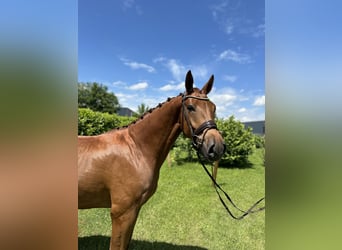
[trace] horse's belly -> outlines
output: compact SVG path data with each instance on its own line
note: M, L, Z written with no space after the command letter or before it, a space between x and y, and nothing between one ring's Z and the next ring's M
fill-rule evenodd
M99 190L85 190L81 187L79 187L78 194L78 207L79 209L100 208L110 208L111 206L111 200L109 191L105 189Z

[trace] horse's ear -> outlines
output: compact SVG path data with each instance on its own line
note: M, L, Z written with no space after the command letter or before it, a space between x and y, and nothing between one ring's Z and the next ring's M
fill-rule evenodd
M193 77L191 71L192 70L189 70L186 75L185 81L185 85L187 94L191 94L193 91L193 81L194 83Z
M201 93L206 94L208 94L211 90L213 85L214 79L214 75L211 75L210 79L208 81L203 87L201 91Z

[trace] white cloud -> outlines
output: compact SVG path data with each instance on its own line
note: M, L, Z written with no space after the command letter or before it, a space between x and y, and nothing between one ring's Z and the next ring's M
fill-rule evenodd
M250 63L252 62L250 56L246 54L243 54L229 49L224 51L218 56L217 60L230 60L240 64Z
M139 90L146 89L148 87L148 83L146 82L141 82L134 84L128 87L128 89L133 90Z
M220 89L220 90L213 88L212 92L209 94L210 96L209 98L218 106L228 106L232 104L235 100L238 100L238 95L237 95L235 90L231 88Z
M217 93L216 89L214 92L209 94L209 98L215 103L216 107L216 112L218 117L227 117L227 115L232 106L237 99L237 95L234 94L234 91L228 90L230 91L219 91L222 93Z
M137 111L137 108L142 102L151 108L155 107L160 103L164 102L167 98L164 96L158 96L152 95L149 93L141 92L137 94L138 93L126 92L120 92L115 95L118 97L119 102L122 107L127 107L134 111Z
M174 84L167 84L163 86L160 88L159 89L159 90L164 91L180 90L186 89L185 88L185 83L183 82L179 83L178 85Z
M119 81L112 82L112 85L116 87L123 87L127 85L125 82L119 80Z
M127 107L134 111L138 108L136 107L141 103L137 102L139 95L135 94L131 94L120 92L115 94L117 97L119 102L122 107Z
M180 81L185 77L185 73L186 69L185 66L175 59L169 59L165 57L161 56L156 58L152 61L155 63L160 63L168 69L171 73L174 79L176 79L176 81Z
M264 36L265 32L265 24L261 24L257 26L252 32L252 36L256 38L263 36Z
M265 105L265 95L261 96L259 96L255 98L255 100L253 104L255 106L261 106Z
M165 57L161 56L156 58L153 60L154 63L163 62L167 60Z
M239 118L237 117L236 116L237 120L239 120L241 122L255 121L256 120L252 117L248 116L243 116Z
M147 97L142 98L141 104L142 103L144 103L151 108L153 108L157 106L159 102L160 103L165 102L167 98L163 97L151 96Z
M251 37L256 38L260 37L264 35L265 25L259 23L264 22L264 16L258 16L259 20L253 19L253 20L247 17L242 17L241 13L245 13L251 7L247 4L244 4L240 1L221 1L220 3L210 6L211 12L213 19L218 25L221 30L230 37L234 35L246 35Z
M264 103L264 96L257 96L253 95L250 92L246 93L240 89L228 88L222 88L218 89L213 87L212 93L209 94L209 98L216 104L216 109L217 117L222 118L226 118L232 115L240 121L250 121L261 120L265 119L265 114L264 107L260 105L259 106L251 105L250 100L258 100L258 104Z
M249 113L251 114L241 116L240 118L240 116L236 116L237 120L241 121L242 122L256 121L265 120L265 115L262 111L262 113L254 112Z
M184 66L176 61L175 59L169 59L166 65L168 69L169 69L173 76L177 81L181 81L185 76L184 73L186 70Z
M247 106L249 107L244 107L238 106L241 104L237 102L236 109L230 110L236 119L242 122L251 121L265 120L265 113L264 109L260 109L259 107ZM239 112L242 111L244 112Z
M135 0L122 0L122 6L124 10L135 9L136 13L140 15L144 14L143 13L141 6L137 4Z
M124 65L128 66L132 69L136 70L137 69L143 69L151 73L155 72L156 71L155 68L149 65L142 63L140 63L123 58L122 58L119 60L123 61Z
M206 66L204 65L195 65L191 67L192 75L193 73L194 78L202 80L207 80L209 79L208 74L208 70Z
M229 21L227 21L224 28L225 33L229 34L228 35L233 33L234 29L234 25Z
M231 75L224 75L223 78L223 80L228 81L233 83L234 82L237 80L237 76Z
M169 70L173 77L175 81L179 82L185 79L186 71L191 70L194 77L195 78L199 80L205 80L205 78L209 79L208 74L208 70L207 66L203 64L201 65L185 65L181 63L181 62L177 60L172 58L170 59L163 57L158 57L153 60L154 63L160 63Z
M222 15L226 13L228 9L227 8L229 3L224 1L221 2L221 3L213 5L210 8L212 12L211 11L214 20L218 22L220 22L222 18Z
M123 7L125 8L129 8L133 7L134 3L135 5L135 0L123 0L122 3L123 3Z
M135 100L139 97L138 96L137 94L130 94L119 92L117 93L115 93L121 106L126 107L128 107L132 109L132 105L134 107Z
M239 19L240 20L241 18L237 15L237 11L239 8L240 3L234 4L230 3L227 1L222 1L221 3L214 5L210 7L213 18L213 19L219 26L222 30L222 31L228 35L231 35L236 29L236 25L237 27L240 23Z
M248 23L248 25L244 25L240 27L239 32L239 34L246 35L250 36L254 38L258 38L264 36L265 32L265 24L262 24Z
M115 94L118 98L123 98L125 100L129 99L133 99L137 97L137 94L128 94L120 92Z
M160 88L159 89L163 91L167 91L174 90L175 86L176 85L168 84L166 85L165 85Z
M243 113L247 111L247 109L243 107L244 108L240 108L238 111L239 113Z
M225 106L229 103L230 103L236 99L237 97L237 96L229 94L214 94L211 98L211 99L216 100L217 103L221 103L225 105Z

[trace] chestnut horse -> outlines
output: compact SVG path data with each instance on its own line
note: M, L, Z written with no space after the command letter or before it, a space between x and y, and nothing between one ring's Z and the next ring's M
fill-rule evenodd
M160 168L173 144L181 132L193 140L194 147L206 158L212 161L218 160L223 154L225 149L224 141L216 127L214 120L215 112L215 105L208 99L207 95L212 88L214 79L213 74L201 90L193 87L193 78L190 70L186 76L185 82L186 92L168 100L143 115L139 120L128 126L112 130L106 133L96 136L78 136L78 209L99 208L110 208L110 214L112 222L112 231L110 249L127 249L130 241L140 208L156 191Z

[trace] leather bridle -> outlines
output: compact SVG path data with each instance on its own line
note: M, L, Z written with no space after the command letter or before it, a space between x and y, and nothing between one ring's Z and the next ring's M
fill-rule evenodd
M190 98L198 100L206 101L210 101L209 98L199 97L188 95L183 95L182 98L182 104L183 116L181 124L182 124L182 129L184 132L184 127L183 122L184 118L186 122L191 134L192 144L195 149L196 149L197 153L201 148L203 144L204 138L206 134L210 129L214 129L218 130L215 121L211 120L206 121L201 124L198 128L194 129L189 118L188 113L186 109L185 101ZM202 138L200 138L201 133L202 134L203 134Z

